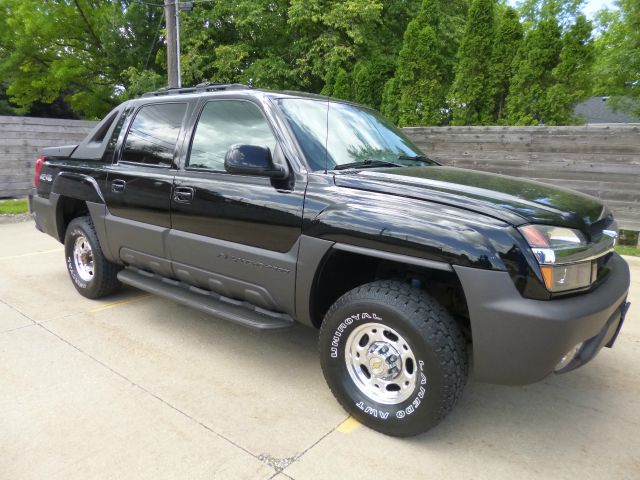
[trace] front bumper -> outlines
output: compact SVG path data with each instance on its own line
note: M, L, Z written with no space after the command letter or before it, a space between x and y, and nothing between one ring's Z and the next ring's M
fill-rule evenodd
M473 343L473 359L475 376L478 380L499 384L518 385L536 382L551 374L562 357L574 346L585 342L575 359L561 371L568 371L590 361L604 345L611 346L617 335L627 307L626 299L630 281L628 264L615 253L610 261L611 272L606 280L594 291L569 298L546 300L533 300L522 297L515 287L509 273L454 266L463 287L469 311Z

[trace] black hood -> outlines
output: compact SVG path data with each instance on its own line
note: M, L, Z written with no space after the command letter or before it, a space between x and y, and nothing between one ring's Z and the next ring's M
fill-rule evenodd
M533 223L565 226L589 232L594 223L606 217L609 213L608 209L596 198L574 191L529 180L502 175L444 166L426 166L359 170L341 172L335 176L336 185L346 187L375 191L421 199L467 209L505 221L515 226L527 223Z

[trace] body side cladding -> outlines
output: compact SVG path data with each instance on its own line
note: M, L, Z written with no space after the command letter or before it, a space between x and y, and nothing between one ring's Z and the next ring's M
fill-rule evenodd
M312 300L313 292L316 287L316 282L321 264L329 251L334 244L332 241L324 240L302 235L299 242L298 259L296 271L295 294L295 317L298 322L310 326L314 326L312 310L314 308Z
M188 232L172 229L168 233L166 246L168 258L172 258L175 273L180 273L182 281L193 281L224 294L224 289L230 289L228 293L237 296L248 295L267 308L293 315L295 310L296 266L300 239L296 241L288 251L280 252L209 237ZM178 264L173 258L189 258L189 262ZM255 286L247 290L247 285Z
M86 201L87 207L96 231L97 237L104 255L108 260L114 263L122 263L118 257L117 252L115 253L111 250L109 242L107 228L105 219L107 215L107 209L105 204Z
M57 207L60 196L52 193L47 197L39 196L34 189L30 195L30 210L34 217L35 224L37 229L51 236L57 240L61 241L59 233Z

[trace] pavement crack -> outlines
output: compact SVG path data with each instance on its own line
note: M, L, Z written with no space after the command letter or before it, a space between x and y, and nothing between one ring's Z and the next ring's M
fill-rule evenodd
M149 390L113 368L101 360L92 355L51 330L41 323L34 323L39 327L69 346L100 365L111 372L129 383L136 388L149 395L165 405L198 425L222 440L241 450L257 460L262 461L259 456L225 436L217 432L201 421L186 412L175 406L157 394Z
M267 454L260 454L258 457L259 460L268 465L276 470L276 474L280 472L290 465L296 461L299 457L298 455L291 457L281 458L273 457Z
M5 305L12 310L16 312L30 321L35 325L39 324L28 315L17 308L1 299L0 298L0 303L1 303Z
M280 459L263 454L259 456L259 459L276 470L276 474L281 472L288 477L284 472L285 469L302 458L306 453L317 445L337 429L349 416L342 420L304 450L293 457L291 457ZM278 461L282 463L277 464ZM274 463L269 463L271 461Z
M346 419L342 420L300 453L292 457L279 458L266 454L255 454L246 448L240 445L229 438L217 432L207 425L191 415L172 404L157 394L149 390L115 369L103 361L95 357L48 328L44 323L36 321L18 309L0 299L0 302L22 315L34 324L27 327L35 326L39 327L88 358L95 362L141 391L149 395L173 410L190 420L217 437L239 449L252 457L274 469L274 476L281 473L289 478L284 472L285 469L297 461L318 444L337 429Z
M290 476L283 472L276 472L268 479L271 480L275 478L280 475L280 476L284 476L286 478L291 480L295 480L294 478Z

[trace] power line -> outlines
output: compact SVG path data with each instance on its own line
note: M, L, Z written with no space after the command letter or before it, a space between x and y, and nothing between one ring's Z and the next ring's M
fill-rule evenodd
M168 5L174 6L175 5L179 6L185 3L190 3L194 5L194 6L201 3L212 3L220 0L191 0L190 2L184 1L176 1ZM160 7L164 7L166 4L155 3L142 0L133 0L137 3L149 6Z
M165 14L164 11L163 11L155 33L154 36L149 53L146 60L144 69L146 70L147 68L152 54L158 39L158 35L162 25L164 18Z

